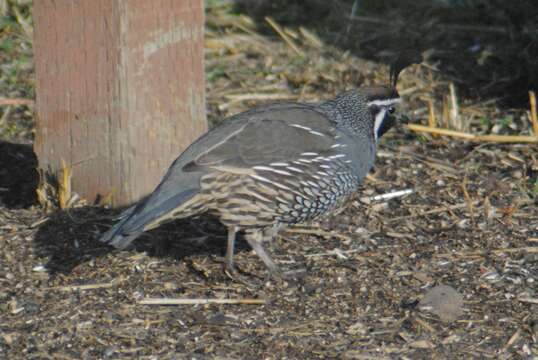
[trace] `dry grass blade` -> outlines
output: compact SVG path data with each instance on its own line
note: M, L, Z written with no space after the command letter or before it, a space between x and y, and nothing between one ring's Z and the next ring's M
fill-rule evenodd
M323 41L316 35L314 33L303 27L300 27L299 30L301 34L308 43L312 46L319 49L322 49L324 45Z
M519 329L511 336L509 340L504 347L503 346L502 352L506 352L515 342L520 336L521 332L521 328L517 328Z
M413 319L417 324L421 326L429 332L433 334L436 332L434 328L429 324L425 321L418 317L417 317Z
M433 168L435 168L447 173L454 174L459 174L460 170L458 168L451 166L454 165L436 158L422 155L415 152L399 149L396 150L397 151L410 156L419 161Z
M33 39L33 27L30 21L30 17L29 17L25 19L21 13L21 12L18 6L12 6L11 9L13 12L17 21L23 30L26 36L28 41L31 42Z
M21 98L0 98L0 106L33 106L35 102L33 100Z
M503 254L521 253L522 252L530 254L533 253L538 253L538 247L519 247L515 248L503 248L495 249L487 251L483 250L471 251L460 252L448 253L436 254L435 257L452 257L456 255L464 257L471 256L482 256L491 253L496 255ZM519 301L525 302L532 302L536 299L525 298L520 298Z
M189 298L180 299L172 298L147 298L142 300L138 301L138 304L143 305L194 305L217 304L236 304L257 305L261 305L266 304L266 299L231 299Z
M10 116L12 108L9 104L8 106L6 106L4 113L0 118L0 125L3 125L7 123L7 120Z
M429 115L428 118L428 124L430 128L436 128L437 126L437 122L435 114L434 105L433 101L429 101L428 104ZM438 136L434 134L433 134L434 137Z
M512 135L479 135L463 132L440 128L432 128L428 126L413 124L407 124L407 128L416 132L422 132L443 135L478 142L486 142L509 143L538 143L538 136Z
M442 121L444 127L448 129L449 127L450 129L450 115L449 100L447 96L444 96L443 99Z
M468 178L466 173L463 180L461 186L465 201L466 201L469 214L470 214L471 220L473 227L475 227L476 226L473 202L468 192L467 188Z
M311 257L320 257L331 256L335 256L340 259L347 259L346 255L355 253L363 251L363 250L358 249L354 249L343 251L339 249L336 249L321 253L309 254L303 255L308 258Z
M39 175L39 183L37 189L36 188L37 199L39 203L45 210L46 213L56 206L55 204L58 198L57 193L57 188L51 184L47 181L47 177L41 168L38 173Z
M59 181L59 205L61 209L67 208L70 200L72 196L71 185L72 172L71 167L67 165L63 159L61 161L61 173Z
M458 101L457 99L455 87L453 82L449 83L450 103L450 121L452 125L455 129L460 130L460 131L465 130L464 124L462 123L460 114Z
M437 214L445 212L450 212L450 211L459 209L464 208L469 206L468 203L460 203L462 204L458 204L449 206L443 206L424 212L418 214L414 214L405 216L396 217L386 220L389 222L396 222L405 219L409 219L421 217L428 215ZM476 205L480 202L476 201L472 205Z
M538 138L538 113L537 106L536 95L534 91L530 91L529 93L530 105L530 117L533 131L533 135Z
M531 298L525 297L527 298L518 298L518 301L526 303L537 304L538 306L538 298Z
M96 290L94 289L97 289L110 288L118 284L114 281L109 283L87 284L85 285L81 285L63 286L59 287L47 288L50 290L71 291Z
M304 52L300 50L296 44L294 42L276 22L275 20L270 17L265 17L265 19L269 24L282 38L290 47L290 48L300 56L304 56Z
M326 231L319 228L305 228L291 227L284 230L286 233L297 234L303 234L315 236L319 236L325 238L333 238L331 237L338 238L344 240L349 239L349 237L343 234L340 234L334 231Z

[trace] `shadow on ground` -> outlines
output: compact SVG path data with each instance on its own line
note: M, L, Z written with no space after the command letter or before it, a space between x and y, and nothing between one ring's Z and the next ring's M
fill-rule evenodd
M314 0L236 0L234 11L247 14L253 18L260 31L276 37L274 30L268 26L265 17L270 16L282 25L295 29L303 27L315 32L325 43L350 51L365 59L390 62L396 52L406 49L413 49L425 53L427 62L456 84L461 95L479 100L495 98L501 106L528 106L528 90L538 89L538 24L538 6L531 0L508 2L498 0L442 1L418 0L412 1L390 0L340 0L336 1Z
M37 256L49 259L46 266L50 273L68 274L77 266L115 251L112 247L105 245L98 240L101 234L113 224L113 218L119 212L96 207L88 206L57 212L49 216L48 220L38 228L34 241ZM180 220L167 224L140 236L129 249L125 250L126 254L139 253L144 252L156 257L169 257L177 260L194 255L207 255L219 257L224 255L226 244L226 229L214 218L207 216L194 219ZM245 241L239 241L237 251L249 248Z
M63 210L59 210L47 216L47 220L37 226L34 242L36 255L48 259L46 266L51 273L69 273L76 267L81 264L110 253L114 248L102 244L98 240L99 236L112 225L118 212L94 206L86 206ZM206 216L200 218L177 221L163 226L142 236L136 240L133 247L135 252L146 252L153 256L179 259L197 254L204 255L223 256L226 245L226 229L214 218ZM39 175L37 171L37 160L31 145L0 142L0 207L11 209L25 209L38 204L36 192L39 182ZM237 245L237 251L250 248L241 238Z
M4 206L11 209L16 209L25 208L37 204L36 188L39 182L38 172L36 171L37 165L37 160L31 145L18 144L0 141L0 206Z

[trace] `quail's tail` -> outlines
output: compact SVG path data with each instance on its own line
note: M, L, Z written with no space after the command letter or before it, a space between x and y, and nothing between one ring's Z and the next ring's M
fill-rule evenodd
M165 192L161 191L157 191L138 204L124 211L120 216L120 221L101 236L100 241L120 249L124 249L128 246L152 224L164 218L172 219L169 215L171 211L177 210L189 199L197 193L199 189L192 189L167 197L161 196Z
M132 214L137 206L133 206L122 213L120 217L120 221L103 234L102 235L99 240L102 242L120 249L124 249L142 233L142 231L138 231L134 233L124 233L124 228L127 222L132 219Z

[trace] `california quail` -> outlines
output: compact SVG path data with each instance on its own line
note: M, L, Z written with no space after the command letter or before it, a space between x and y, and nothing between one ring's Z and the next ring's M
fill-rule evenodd
M238 231L244 231L247 241L272 273L278 272L277 266L263 248L262 242L271 238L280 226L315 219L336 209L355 191L374 163L377 140L394 124L389 114L394 112L394 104L401 100L395 88L397 73L390 86L364 87L344 92L332 99L320 104L289 103L264 106L230 117L189 146L173 163L153 193L123 213L120 221L101 237L101 241L119 248L125 248L142 233L172 220L189 217L205 212L215 214L228 229L226 264L229 270L234 270L233 257L235 237Z

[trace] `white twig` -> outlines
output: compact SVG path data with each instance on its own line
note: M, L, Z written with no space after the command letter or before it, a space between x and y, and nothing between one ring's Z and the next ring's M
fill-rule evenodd
M118 283L114 281L113 282L107 283L90 284L82 285L73 285L69 286L55 287L49 288L50 290L71 291L93 290L95 289L110 288L116 285Z
M337 248L336 249L325 252L324 253L306 254L305 257L318 257L331 256L335 256L340 259L347 259L346 254L350 254L359 252L364 250L358 249L354 249L343 251Z
M404 189L406 190L401 190L374 196L367 197L363 197L362 196L361 201L368 203L374 201L380 201L389 200L394 198L401 197L405 196L414 192L414 190L412 189Z

